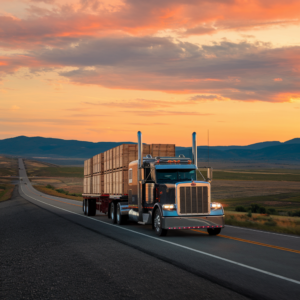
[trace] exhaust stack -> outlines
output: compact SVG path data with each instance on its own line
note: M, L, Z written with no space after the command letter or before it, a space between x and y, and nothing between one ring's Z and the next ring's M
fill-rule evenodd
M139 130L137 134L138 140L138 182L137 189L138 207L139 217L139 221L142 221L143 219L142 199L142 173L143 157L142 153L143 153L142 134Z
M192 149L193 161L193 165L194 163L197 167L197 141L196 132L193 132L192 137Z

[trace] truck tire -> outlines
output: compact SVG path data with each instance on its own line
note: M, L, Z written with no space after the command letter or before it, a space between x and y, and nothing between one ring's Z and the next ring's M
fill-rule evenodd
M86 216L87 213L87 199L84 199L83 202L83 211Z
M207 230L208 234L214 236L212 235L217 235L221 232L221 228L208 228Z
M154 227L155 233L159 236L165 236L167 234L167 230L162 228L162 217L159 209L156 209L154 213Z
M113 224L117 223L116 222L116 209L115 205L116 206L114 202L112 202L110 208L110 217L112 221Z
M93 199L87 199L87 213L85 213L89 216L95 216L96 212L96 201Z
M120 225L124 225L126 221L126 216L124 216L121 214L120 203L117 204L116 220L117 224Z

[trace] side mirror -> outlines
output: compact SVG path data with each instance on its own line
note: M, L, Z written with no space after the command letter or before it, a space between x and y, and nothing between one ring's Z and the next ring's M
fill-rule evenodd
M213 168L212 167L208 167L207 170L207 181L210 182L212 181L213 177Z

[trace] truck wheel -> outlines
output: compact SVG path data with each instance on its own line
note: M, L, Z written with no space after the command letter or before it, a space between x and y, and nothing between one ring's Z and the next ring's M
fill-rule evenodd
M87 199L87 213L85 213L89 216L95 216L96 212L96 203L94 199Z
M83 202L83 211L86 216L87 213L87 199L84 199Z
M124 224L126 220L126 216L123 216L121 213L120 205L119 202L117 206L116 221L118 225L122 225Z
M162 228L162 217L159 209L157 209L155 210L154 219L154 227L155 233L159 236L165 236L167 234L167 230Z
M207 231L209 235L217 235L221 232L221 228L208 228Z
M113 224L114 223L115 225L116 221L116 212L115 205L112 201L110 209L110 216Z
M88 217L89 216L90 210L89 203L89 199L86 199L85 207L86 211L85 213Z

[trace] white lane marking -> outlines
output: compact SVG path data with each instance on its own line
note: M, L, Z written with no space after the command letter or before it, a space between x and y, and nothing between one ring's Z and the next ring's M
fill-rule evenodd
M84 215L73 212L56 206L46 203L26 194L23 190L21 185L21 190L26 196L44 204L76 215L87 218L91 220L124 230L140 235L159 241L185 249L204 255L217 259L233 264L252 270L277 278L291 282L300 285L300 281L299 281L279 275L266 271L253 267L240 263L224 258L208 253L198 250L172 242L164 240L145 234L116 225L109 223L104 222Z
M270 234L282 236L291 238L295 238L299 239L300 237L289 235L282 234L270 232L263 231L252 229L236 226L229 225L225 225L225 227L230 227L238 229L253 231L261 233Z

